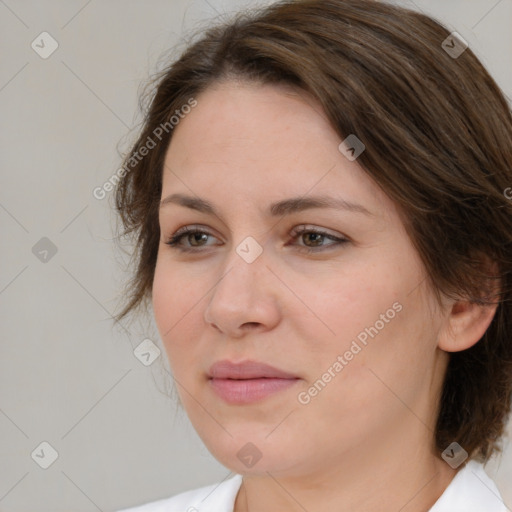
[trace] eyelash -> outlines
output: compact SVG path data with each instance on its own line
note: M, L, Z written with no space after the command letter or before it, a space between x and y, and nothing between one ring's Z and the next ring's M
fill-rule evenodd
M314 248L303 246L299 246L300 250L309 254L326 250L326 248L331 248L335 246L339 246L349 242L349 240L345 238L337 237L319 229L307 228L304 226L295 228L292 233L294 239L296 239L303 235L312 233L314 234L323 236L333 241L334 243L327 246L321 246ZM184 237L191 234L205 234L209 236L214 236L206 231L188 226L180 229L168 239L165 243L171 247L184 253L197 253L202 251L202 247L193 248L180 246L179 244Z

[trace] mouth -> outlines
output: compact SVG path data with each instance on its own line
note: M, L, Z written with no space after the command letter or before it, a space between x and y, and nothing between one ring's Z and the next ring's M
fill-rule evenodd
M214 392L228 404L247 404L263 400L279 392L290 388L299 381L299 377L266 364L253 361L248 361L241 363L235 363L226 360L215 363L210 369L208 383Z

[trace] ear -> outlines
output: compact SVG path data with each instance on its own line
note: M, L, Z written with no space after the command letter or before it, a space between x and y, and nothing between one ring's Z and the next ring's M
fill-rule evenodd
M492 304L483 304L465 299L453 300L447 303L447 313L446 320L439 333L438 343L438 347L443 350L449 352L455 352L464 350L469 348L476 344L482 337L491 323L497 310L498 304L496 297L498 297L500 287L496 285L497 266L486 259L486 269L492 269L492 275L488 277L487 285L486 290L488 294L483 293Z
M497 308L497 304L487 305L483 305L472 303L468 301L456 301L453 304L445 325L440 332L438 343L439 348L448 352L455 352L464 350L469 348L478 342L482 337L489 326L495 314Z

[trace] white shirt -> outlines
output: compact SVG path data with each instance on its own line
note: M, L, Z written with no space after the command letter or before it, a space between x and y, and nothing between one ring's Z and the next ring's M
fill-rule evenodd
M459 471L429 512L509 512L495 484L485 472L482 464L472 460L468 462L464 468ZM242 475L236 474L231 478L219 483L184 492L169 498L156 501L141 506L121 510L117 512L233 512L234 503L242 481Z

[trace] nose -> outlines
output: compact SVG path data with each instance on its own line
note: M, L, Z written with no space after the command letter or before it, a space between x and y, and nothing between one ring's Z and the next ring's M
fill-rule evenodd
M280 322L281 312L279 297L279 282L267 266L265 251L253 262L247 263L235 252L230 259L225 271L212 290L212 294L204 313L204 318L207 324L231 338L241 338L244 334L258 330L263 332L272 329Z

